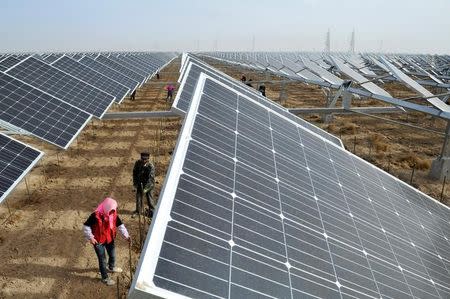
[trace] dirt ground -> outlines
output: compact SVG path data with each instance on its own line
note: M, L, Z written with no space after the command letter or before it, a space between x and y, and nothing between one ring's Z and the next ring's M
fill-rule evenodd
M81 230L83 223L102 198L112 193L119 203L119 212L134 240L131 252L132 273L140 256L138 219L131 219L131 213L134 209L131 174L133 164L141 151L146 149L150 151L157 170L156 187L154 198L158 197L181 124L179 117L141 120L96 120L90 123L67 151L61 151L34 138L22 136L15 137L44 151L46 155L0 207L0 255L3 261L0 267L0 298L117 298L117 287L108 287L101 283L95 254L92 246L84 241ZM431 162L439 153L443 140L443 136L358 115L336 116L331 123L324 123L319 115L313 115L306 118L341 138L348 149L408 182L412 173L411 164L417 164L412 184L438 199L443 182L430 181L427 175ZM164 81L176 81L180 62L179 58L163 70L159 82L153 79L138 90L135 101L125 100L123 104L113 107L113 111L145 111L170 109L170 104L165 101ZM287 94L282 104L288 107L325 107L325 102L321 88L300 83L291 83L286 86ZM113 279L119 278L119 293L121 298L125 297L130 283L129 252L127 243L118 235L117 246L117 265L125 269L121 275L113 275ZM382 117L434 129L443 132L445 123L419 113L384 115ZM394 95L405 97L414 94L397 84L387 84L386 88ZM280 84L266 84L267 97L278 100L280 96ZM212 63L238 80L242 74L242 70ZM363 100L361 106L384 105L374 100ZM247 74L247 78L262 79L264 75Z

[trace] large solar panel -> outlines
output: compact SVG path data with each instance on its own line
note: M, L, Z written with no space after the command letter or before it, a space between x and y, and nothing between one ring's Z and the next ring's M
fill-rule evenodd
M33 148L0 133L0 204L5 198L21 180L43 156L43 153Z
M108 94L91 85L72 76L33 57L29 57L5 72L6 73L35 87L88 113L101 118L115 100L114 96Z
M141 83L124 75L120 72L113 69L87 56L83 56L79 61L82 64L89 67L102 74L118 82L127 87L133 92L139 85Z
M356 156L311 134L300 126L214 79L202 75L183 127L172 162L130 292L130 298L146 298L150 296L172 297L178 295L197 298L450 298L450 229L448 208Z
M9 56L0 61L0 71L5 71L15 65L21 61L21 60L12 56Z
M275 110L301 125L311 131L340 146L342 146L340 139L321 129L296 116L291 113L285 108L263 97L252 88L250 88L232 78L231 78L196 59L190 58L187 62L189 65L189 60L193 62L186 69L186 73L183 73L184 77L182 81L178 92L172 106L174 110L184 113L187 111L192 99L197 82L201 72L203 72L216 79L238 90L242 93L254 99L262 104Z
M141 75L126 67L121 64L106 57L102 55L98 55L95 59L97 61L113 69L114 69L130 78L137 81L141 84L145 81L146 78L142 75Z
M0 73L0 120L21 129L62 148L67 148L74 139L84 127L90 119L91 115L77 108L38 90L31 86L6 74Z
M125 86L82 64L66 56L65 55L51 64L53 66L96 87L101 90L115 97L116 102L121 103L125 96L129 93L130 89Z

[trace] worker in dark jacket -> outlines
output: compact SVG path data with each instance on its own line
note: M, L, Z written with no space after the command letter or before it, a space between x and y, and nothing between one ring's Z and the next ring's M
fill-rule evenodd
M136 209L133 213L132 217L134 218L139 212L142 208L142 200L143 196L145 196L149 208L147 216L151 218L153 215L153 210L154 208L151 202L152 196L152 191L154 187L155 179L155 169L154 165L150 161L150 154L147 152L141 152L141 158L135 162L133 170L133 184L136 194Z
M117 203L114 199L107 197L101 202L93 213L89 217L83 225L83 230L85 237L94 247L98 259L102 282L110 286L115 284L114 280L108 277L108 272L122 273L122 269L115 266L115 249L114 238L115 240L117 230L119 230L123 236L130 243L131 239L125 226L122 222L117 213ZM106 252L108 255L108 267L106 261Z
M258 89L258 90L261 94L261 95L265 97L266 95L266 89L264 84L261 84Z

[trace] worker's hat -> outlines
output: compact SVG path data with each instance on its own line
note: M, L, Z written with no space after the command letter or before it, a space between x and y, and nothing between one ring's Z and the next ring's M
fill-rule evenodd
M143 158L147 158L151 155L150 154L148 151L144 151L140 153L142 159Z

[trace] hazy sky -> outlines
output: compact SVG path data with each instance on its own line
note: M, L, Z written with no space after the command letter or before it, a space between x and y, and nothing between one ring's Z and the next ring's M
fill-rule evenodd
M450 0L256 0L163 0L159 1L141 0L0 0L0 52L19 51L147 50L242 50L251 51L254 38L255 50L324 50L327 29L331 30L331 49L335 51L347 51L350 46L350 35L354 28L356 35L356 51L369 51L427 53L450 53Z

